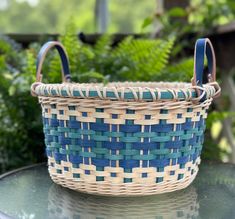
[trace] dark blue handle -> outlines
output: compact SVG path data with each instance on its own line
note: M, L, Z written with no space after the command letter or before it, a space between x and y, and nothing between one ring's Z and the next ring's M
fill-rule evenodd
M216 63L214 50L211 41L207 38L197 39L195 46L194 63L194 72L193 85L199 86L202 87L204 83L212 82L216 80ZM204 64L205 56L206 56L208 64L208 72L204 72ZM201 95L202 91L202 90L197 89L198 95ZM202 97L201 101L205 100L205 97Z
M202 86L203 82L204 83L203 79L204 69L204 65L205 55L206 55L208 63L208 68L209 72L206 73L207 78L210 75L211 76L213 81L215 81L215 70L216 72L215 65L215 58L213 46L208 38L201 38L203 39L198 39L196 42L195 49L195 53L194 64L195 70L194 74L195 82L196 82L195 85Z
M59 53L61 59L62 67L62 80L65 82L69 82L71 78L70 74L68 57L67 56L66 52L63 46L60 42L54 41L50 41L46 43L45 43L40 50L37 58L36 71L36 78L37 82L41 82L42 78L42 76L41 72L43 63L45 59L45 57L49 50L53 47L55 47Z

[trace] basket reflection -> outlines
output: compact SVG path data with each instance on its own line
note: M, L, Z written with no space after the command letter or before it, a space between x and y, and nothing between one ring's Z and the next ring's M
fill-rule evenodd
M65 219L90 219L127 218L145 218L150 219L180 218L197 218L199 211L199 202L198 204L196 189L192 186L180 191L159 195L140 197L121 198L93 196L72 191L55 184L53 184L50 189L48 200L49 200L48 207L50 218Z

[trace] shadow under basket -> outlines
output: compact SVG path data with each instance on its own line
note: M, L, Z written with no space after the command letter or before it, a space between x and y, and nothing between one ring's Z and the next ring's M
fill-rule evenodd
M54 182L68 188L86 193L108 196L135 196L159 194L185 188L193 181L197 174L204 137L205 123L208 109L214 97L219 96L220 88L215 79L215 57L212 45L208 39L200 39L196 42L195 51L195 68L192 83L135 82L111 83L106 85L100 84L82 84L70 82L70 76L67 56L63 47L59 42L47 42L39 52L37 66L37 81L31 87L32 94L38 97L41 104L46 148L48 159L49 173ZM63 84L45 84L41 82L42 77L41 72L42 65L46 54L53 46L57 49L61 57L63 70ZM207 75L208 80L205 84L203 80L204 58L205 54L208 60L209 73Z

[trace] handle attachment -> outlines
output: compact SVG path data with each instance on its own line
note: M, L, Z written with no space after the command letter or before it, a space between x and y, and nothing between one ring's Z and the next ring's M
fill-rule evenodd
M50 41L46 43L45 43L40 50L38 56L37 55L36 73L36 82L41 82L42 80L42 74L41 74L43 62L44 62L46 55L51 48L55 47L59 53L61 59L62 69L62 78L63 82L70 82L71 78L70 74L69 63L67 55L65 49L61 43L57 41Z
M215 82L216 78L216 62L214 50L211 41L207 38L202 38L197 40L195 45L194 60L194 75L192 81L192 85L196 87L201 87L204 85L202 84L208 83ZM203 91L202 89L198 89L196 88L196 89L198 96L203 96L201 97L200 102L204 101L206 97L205 95L202 95ZM209 71L205 73L204 68L204 64L205 54L207 59L208 65L208 69Z

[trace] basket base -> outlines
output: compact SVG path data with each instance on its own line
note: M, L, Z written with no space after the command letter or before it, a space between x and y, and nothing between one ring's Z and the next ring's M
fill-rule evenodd
M195 178L197 174L198 173L196 173L189 178L188 178L181 180L178 182L171 182L159 184L143 185L145 184L134 184L133 186L133 183L121 185L116 184L100 183L92 183L81 181L75 182L77 181L72 181L69 179L62 178L55 176L51 175L51 178L55 183L73 190L84 193L103 196L117 196L121 197L140 196L145 196L150 195L161 194L175 191L183 189L190 185Z
M183 178L179 180L171 180L158 183L139 183L135 182L127 183L117 183L109 182L105 181L105 182L100 181L96 182L90 182L87 180L80 180L82 179L77 180L69 177L65 177L64 175L58 174L49 167L49 171L51 178L55 183L68 188L84 193L96 195L107 196L118 196L122 197L131 196L141 196L159 194L170 192L183 189L190 185L195 178L198 172L198 166L200 162L200 158L199 157L194 165L194 170L193 174L187 175Z

